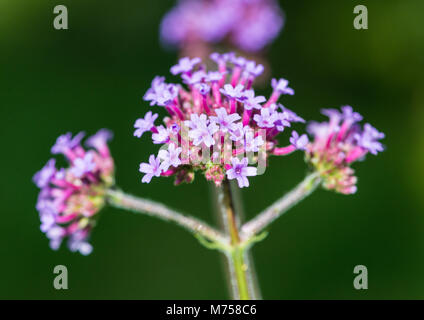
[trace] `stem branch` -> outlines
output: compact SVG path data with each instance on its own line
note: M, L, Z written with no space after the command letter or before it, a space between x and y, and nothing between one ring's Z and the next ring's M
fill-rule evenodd
M321 181L319 174L314 172L306 176L304 180L291 191L279 199L273 204L267 208L261 213L251 220L243 225L241 229L241 235L243 239L249 239L253 236L256 235L271 224L271 223L282 215L299 202L305 198L315 190L320 185Z
M140 198L126 194L121 191L113 190L109 189L107 192L107 199L110 205L123 209L125 209L140 213L144 213L151 216L159 218L163 220L173 222L189 231L190 233L198 234L211 241L219 243L224 246L228 245L229 241L227 237L219 231L211 227L199 220L189 216L184 215L165 206L165 205L149 200Z

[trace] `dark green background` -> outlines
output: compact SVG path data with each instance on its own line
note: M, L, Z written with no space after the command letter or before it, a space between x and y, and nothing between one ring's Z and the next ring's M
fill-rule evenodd
M109 208L104 210L92 237L95 252L86 258L62 248L59 252L50 251L46 237L40 232L38 215L34 207L38 191L31 181L32 175L49 159L49 151L57 136L67 131L85 130L90 134L103 127L111 128L116 134L111 146L117 167L117 184L129 192L160 201L214 223L207 182L199 175L192 185L174 187L171 179L154 179L151 184L141 184L137 165L158 149L147 138L139 140L132 136L134 120L149 109L142 97L154 75L166 75L177 57L175 52L163 50L158 41L158 26L161 18L174 1L24 1L0 0L1 206L0 235L0 298L52 299L219 299L228 297L219 253L205 249L188 233L162 221ZM423 0L347 1L289 1L281 2L288 18L285 29L268 51L273 76L288 78L297 95L285 99L285 103L307 119L323 120L318 109L350 104L371 123L386 134L387 151L377 157L368 156L366 162L354 164L359 178L357 195L345 196L320 190L274 224L268 238L252 249L264 299L345 299L424 298L424 171L422 167L424 160L424 83L422 75L424 63L424 4ZM301 180L306 172L301 153L285 158L273 158L265 174L251 179L251 187L242 191L247 216L251 217ZM58 4L66 4L69 11L69 31L58 31L53 28L53 7ZM361 32L353 28L353 6L366 3L369 11L369 29ZM58 291L53 288L53 267L59 264L67 265L69 272L69 291ZM353 267L359 264L367 265L369 273L369 291L353 290Z

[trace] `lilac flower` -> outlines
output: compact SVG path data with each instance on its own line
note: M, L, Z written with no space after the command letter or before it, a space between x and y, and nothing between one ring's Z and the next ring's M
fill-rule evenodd
M306 134L304 134L300 136L299 135L294 129L292 132L292 135L290 139L290 143L294 146L299 150L306 150L306 147L309 142L309 140Z
M215 122L211 122L207 125L206 125L202 123L197 123L196 125L196 129L192 130L189 131L189 137L193 139L193 143L196 147L202 143L203 143L208 147L214 145L215 141L213 137L213 134L217 132L219 128L216 124Z
M241 119L240 115L236 113L235 113L228 115L226 109L224 108L215 109L215 111L217 116L211 116L210 119L212 121L219 125L222 132L227 132L232 129L234 128L234 122Z
M238 57L234 55L233 54L230 58L230 61L235 65L241 67L245 66L245 65L247 62L247 60L243 57L240 56Z
M283 25L283 16L280 8L275 0L180 0L176 6L166 14L161 24L161 39L164 44L177 46L186 50L193 42L200 46L206 46L206 50L213 44L225 41L239 49L254 52L262 49L278 35ZM222 59L217 53L210 57L215 60Z
M315 121L312 121L308 123L307 128L307 132L313 136L323 138L328 132L328 123L324 122L320 123Z
M162 170L160 167L160 160L158 156L156 159L154 155L150 155L149 159L149 163L141 163L140 166L139 171L145 174L141 181L144 183L150 183L151 180L153 176L159 177L161 174Z
M341 107L342 111L342 114L344 119L352 122L358 122L362 120L364 118L358 113L353 111L353 108L350 106L343 106Z
M262 107L261 112L260 116L259 114L254 115L254 119L260 128L270 128L274 127L274 122L278 120L278 114L271 108L263 108Z
M40 230L45 233L46 232L47 232L55 226L56 226L56 216L53 212L49 211L48 211L40 214L40 219L41 223Z
M256 77L262 74L264 70L264 66L261 64L256 65L255 61L248 61L245 66L244 69L247 73L255 77Z
M63 228L57 225L56 225L52 227L46 232L46 236L50 239L50 245L51 249L56 250L58 249L62 241L62 240L66 235L66 230Z
M220 92L226 96L230 98L236 99L239 100L243 100L244 86L240 84L239 84L236 86L235 87L230 84L225 84L223 89L222 87L220 90Z
M163 119L164 125L152 128L154 119L146 125L142 121L137 127L142 130L139 134L150 129L153 131L152 137L154 144L165 144L157 156L160 161L160 170L162 176L175 176L177 183L193 181L194 171L202 171L207 179L218 185L225 179L226 171L231 169L228 162L231 156L239 155L244 152L265 152L259 156L273 155L286 155L296 150L294 146L278 147L279 133L294 122L305 121L293 112L281 106L282 112L277 111L277 101L283 92L289 92L286 80L274 81L274 90L268 100L261 96L256 96L253 87L254 78L264 70L262 66L228 52L228 54L212 54L212 58L218 63L218 70L211 71L207 69L207 64L198 66L190 65L193 61L181 61L173 70L182 74L184 85L174 84L166 84L159 78L154 85L160 87L160 93L151 98L159 105L165 105L169 115ZM212 155L211 162L205 166L204 162L197 163L202 148L202 157L207 154L207 147ZM305 136L301 136L295 144L302 149ZM187 127L180 131L182 122ZM226 66L230 60L234 65ZM180 143L182 151L177 149ZM192 3L195 7L199 2ZM228 71L231 75L225 76ZM257 134L258 129L261 134Z
M50 159L43 168L34 175L33 180L37 187L42 188L46 187L54 176L56 172L56 166L55 168L56 160L54 159Z
M233 141L239 141L243 139L245 134L245 131L242 122L240 122L235 124L230 132L230 139Z
M330 119L330 123L338 125L339 121L343 118L342 114L336 109L332 109L332 108L330 109L321 109L321 113L324 115L325 115Z
M287 108L281 104L279 104L278 107L284 112L288 115L288 121L292 122L296 122L305 123L305 120L299 116L293 111Z
M168 84L160 93L158 93L154 101L157 105L162 106L166 106L170 103L177 97L178 91L177 87L174 85Z
M379 152L385 151L384 150L384 148L382 144L377 140L382 139L386 136L385 135L384 133L380 132L368 123L367 122L364 126L364 130L362 134L355 134L355 137L357 141L358 145L367 150L372 154L375 155Z
M72 134L69 132L65 134L58 137L55 144L54 145L51 149L52 154L57 154L66 152L66 150L70 150L79 145L81 140L82 140L85 135L84 131L79 133L74 137L72 139Z
M243 50L251 52L256 52L261 50L274 39L279 33L284 23L281 11L276 1L253 1L235 0L241 5L248 10L250 3L250 8L254 14L250 14L242 15L242 22L233 29L233 33L232 40L235 46L239 47ZM243 10L243 8L238 8L238 10ZM231 1L232 4L235 1Z
M151 86L146 93L143 98L146 101L151 101L150 104L151 106L156 104L156 103L158 96L161 96L163 90L165 90L167 86L168 85L164 82L165 78L157 76L153 80Z
M228 170L227 169L226 175L227 173L227 178L231 180L233 179L237 179L240 188L247 187L249 186L249 182L247 178L249 176L256 176L257 172L257 169L253 167L248 167L248 159L244 158L240 161L238 158L234 157L232 159L231 157L232 168Z
M291 126L290 119L291 119L289 113L285 112L277 113L277 119L274 123L277 130L281 132L283 132L285 128L285 127L289 127Z
M36 208L40 214L40 216L46 213L56 215L58 211L57 208L57 204L51 198L51 189L49 185L45 185L40 191L37 199Z
M369 124L364 124L363 130L358 122L362 120L362 116L358 113L354 112L351 106L344 106L341 113L335 109L323 109L322 113L329 117L329 121L321 123L310 123L307 130L314 136L314 140L306 146L306 155L308 160L323 177L323 187L345 194L350 194L355 193L357 189L356 184L357 179L354 175L354 171L350 166L353 162L364 159L368 152L375 154L384 150L383 146L378 140L384 138L384 134L379 132Z
M262 136L259 135L255 137L253 130L245 130L245 151L248 152L257 152L259 151L259 147L263 145L264 143L264 139L263 141Z
M292 88L288 87L288 83L289 83L287 80L282 78L278 80L274 78L273 78L271 83L273 90L282 94L294 95L294 91Z
M107 143L107 142L113 138L113 134L110 130L106 129L100 129L97 133L87 139L85 143L86 146L94 148L98 150L102 150Z
M71 170L75 177L80 178L86 173L94 172L93 171L96 166L93 160L93 153L89 152L88 151L83 158L77 158L75 159L73 168Z
M133 127L137 129L134 132L134 136L140 138L145 132L149 131L154 127L154 123L158 116L158 114L154 114L153 115L151 111L149 111L145 114L144 118L137 119Z
M91 231L97 219L91 218L105 205L105 191L114 185L114 164L106 142L112 137L112 133L105 129L101 129L86 141L86 144L95 149L87 151L80 144L83 134L82 132L73 138L71 132L59 137L52 151L54 153L63 152L70 164L68 168L55 169L55 162L52 158L40 172L35 175L34 181L40 189L36 207L39 212L41 224L40 228L50 240L50 247L55 250L59 248L65 237L68 237L68 246L72 251L74 247L74 241L78 233L80 241L87 244L76 250L86 255L92 251L87 249L91 245L87 243Z
M204 83L199 83L195 85L196 90L198 90L201 95L205 95L209 93L210 91L210 86Z
M180 153L181 153L182 149L181 147L176 148L175 144L169 144L168 149L169 150L160 150L158 154L158 156L162 161L160 168L164 171L168 170L170 166L177 167L181 165L181 161L179 157Z
M162 125L161 125L157 127L157 132L153 134L152 135L152 139L154 144L160 144L165 143L169 140L170 136L169 131Z
M180 127L177 123L175 123L171 125L169 129L169 132L175 135L177 135L179 132L181 128Z
M91 253L93 249L91 245L86 240L86 231L84 230L78 230L77 232L73 233L69 240L68 244L69 248L72 252L78 252L85 256L91 254Z
M190 128L193 130L195 130L199 127L206 127L208 122L207 116L205 114L201 114L200 116L197 114L193 114L190 116L190 120L185 121L185 124Z
M192 70L195 65L199 63L200 63L201 59L199 58L189 59L191 58L185 57L180 59L178 64L173 66L170 70L173 75L176 75L180 73L186 73Z
M182 77L183 80L185 84L192 85L197 84L201 82L205 79L206 75L206 73L202 70L192 73L191 75L187 74L183 74Z
M234 55L235 54L231 52L229 53L220 54L220 53L215 52L211 54L210 53L210 58L218 64L221 64L219 63L230 61L230 60Z
M93 249L92 245L82 239L76 239L73 237L70 238L69 247L72 252L78 252L85 256L90 255Z
M212 82L217 82L222 79L223 75L224 74L218 71L211 71L207 73L206 80Z
M249 90L244 91L243 95L244 99L243 101L245 110L252 110L253 108L257 109L261 109L263 107L259 104L265 102L266 100L264 96L256 96L255 98L255 93L253 89Z

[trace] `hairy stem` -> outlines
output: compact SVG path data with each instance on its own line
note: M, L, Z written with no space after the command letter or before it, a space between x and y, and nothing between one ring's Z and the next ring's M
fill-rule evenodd
M295 205L313 192L321 183L321 179L318 173L314 172L306 176L304 180L291 191L279 199L261 213L251 220L243 225L241 229L241 235L243 239L249 239L256 235L271 224L271 223L282 215Z
M230 237L231 243L231 250L225 252L229 273L232 295L234 299L240 299L244 300L251 299L259 299L259 290L256 285L256 278L254 273L254 269L249 258L248 247L244 246L241 240L239 232L239 222L240 216L236 211L234 195L228 180L224 180L222 186L217 188L217 198L218 208L224 227L226 234Z
M211 227L197 219L180 213L171 209L160 203L126 194L124 192L115 190L109 189L106 195L109 204L118 208L125 209L139 213L143 213L167 221L173 222L192 233L199 235L213 242L218 243L223 246L228 246L229 242L228 238L219 231Z

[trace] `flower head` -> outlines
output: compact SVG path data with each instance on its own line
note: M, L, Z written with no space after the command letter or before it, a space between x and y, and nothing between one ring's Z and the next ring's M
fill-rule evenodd
M49 161L34 177L34 182L40 190L36 207L39 212L41 224L41 230L50 239L50 248L57 250L65 238L69 239L67 245L71 251L77 251L85 255L92 251L92 247L88 242L91 232L96 222L98 213L105 203L105 191L114 184L114 165L107 144L112 135L110 131L103 129L86 140L86 144L93 149L86 150L80 144L83 134L79 134L73 138L71 133L60 136L52 149L52 153L63 153L70 164L68 168L56 169L54 158Z
M299 149L304 149L306 135L292 136L289 146L278 148L278 135L293 123L304 121L291 110L278 108L276 103L283 89L276 88L268 100L263 96L256 96L253 86L254 78L262 72L263 67L232 53L227 54L211 54L212 59L217 62L217 70L206 70L207 63L203 63L198 59L181 59L178 65L173 67L173 73L180 73L184 84L167 84L163 78L156 80L156 86L161 86L161 90L165 91L172 87L172 97L165 105L168 116L163 119L163 124L154 126L157 115L153 115L151 111L147 112L145 118L137 120L135 135L139 136L151 130L153 143L162 145L157 155L150 155L149 162L140 164L140 172L144 173L142 182L149 183L153 177L166 176L175 176L177 183L193 181L195 171L203 172L207 179L218 185L225 179L237 178L240 187L248 186L247 177L253 175L253 167L249 169L246 161L253 162L266 166L266 156L273 154L278 155L287 154ZM160 104L161 93L151 98ZM240 162L232 158L247 158ZM239 168L246 167L239 173ZM198 76L197 81L191 81Z
M370 153L375 155L385 149L379 140L384 138L384 134L379 132L369 124L365 124L363 128L357 123L363 119L360 114L353 111L352 107L348 106L341 107L341 112L335 109L323 109L322 113L329 117L329 121L321 123L311 122L308 126L308 131L315 139L307 145L306 150L307 159L316 169L321 175L324 181L324 187L346 194L350 194L355 193L357 189L356 185L357 179L354 175L354 170L349 166L355 161L364 159L367 154Z
M245 51L254 52L260 51L278 35L283 26L283 16L276 0L181 0L173 9L166 14L161 23L161 39L164 44L183 48L187 47L192 43L200 44L198 43L213 44L221 42L226 42L237 48ZM174 72L179 72L179 68Z

